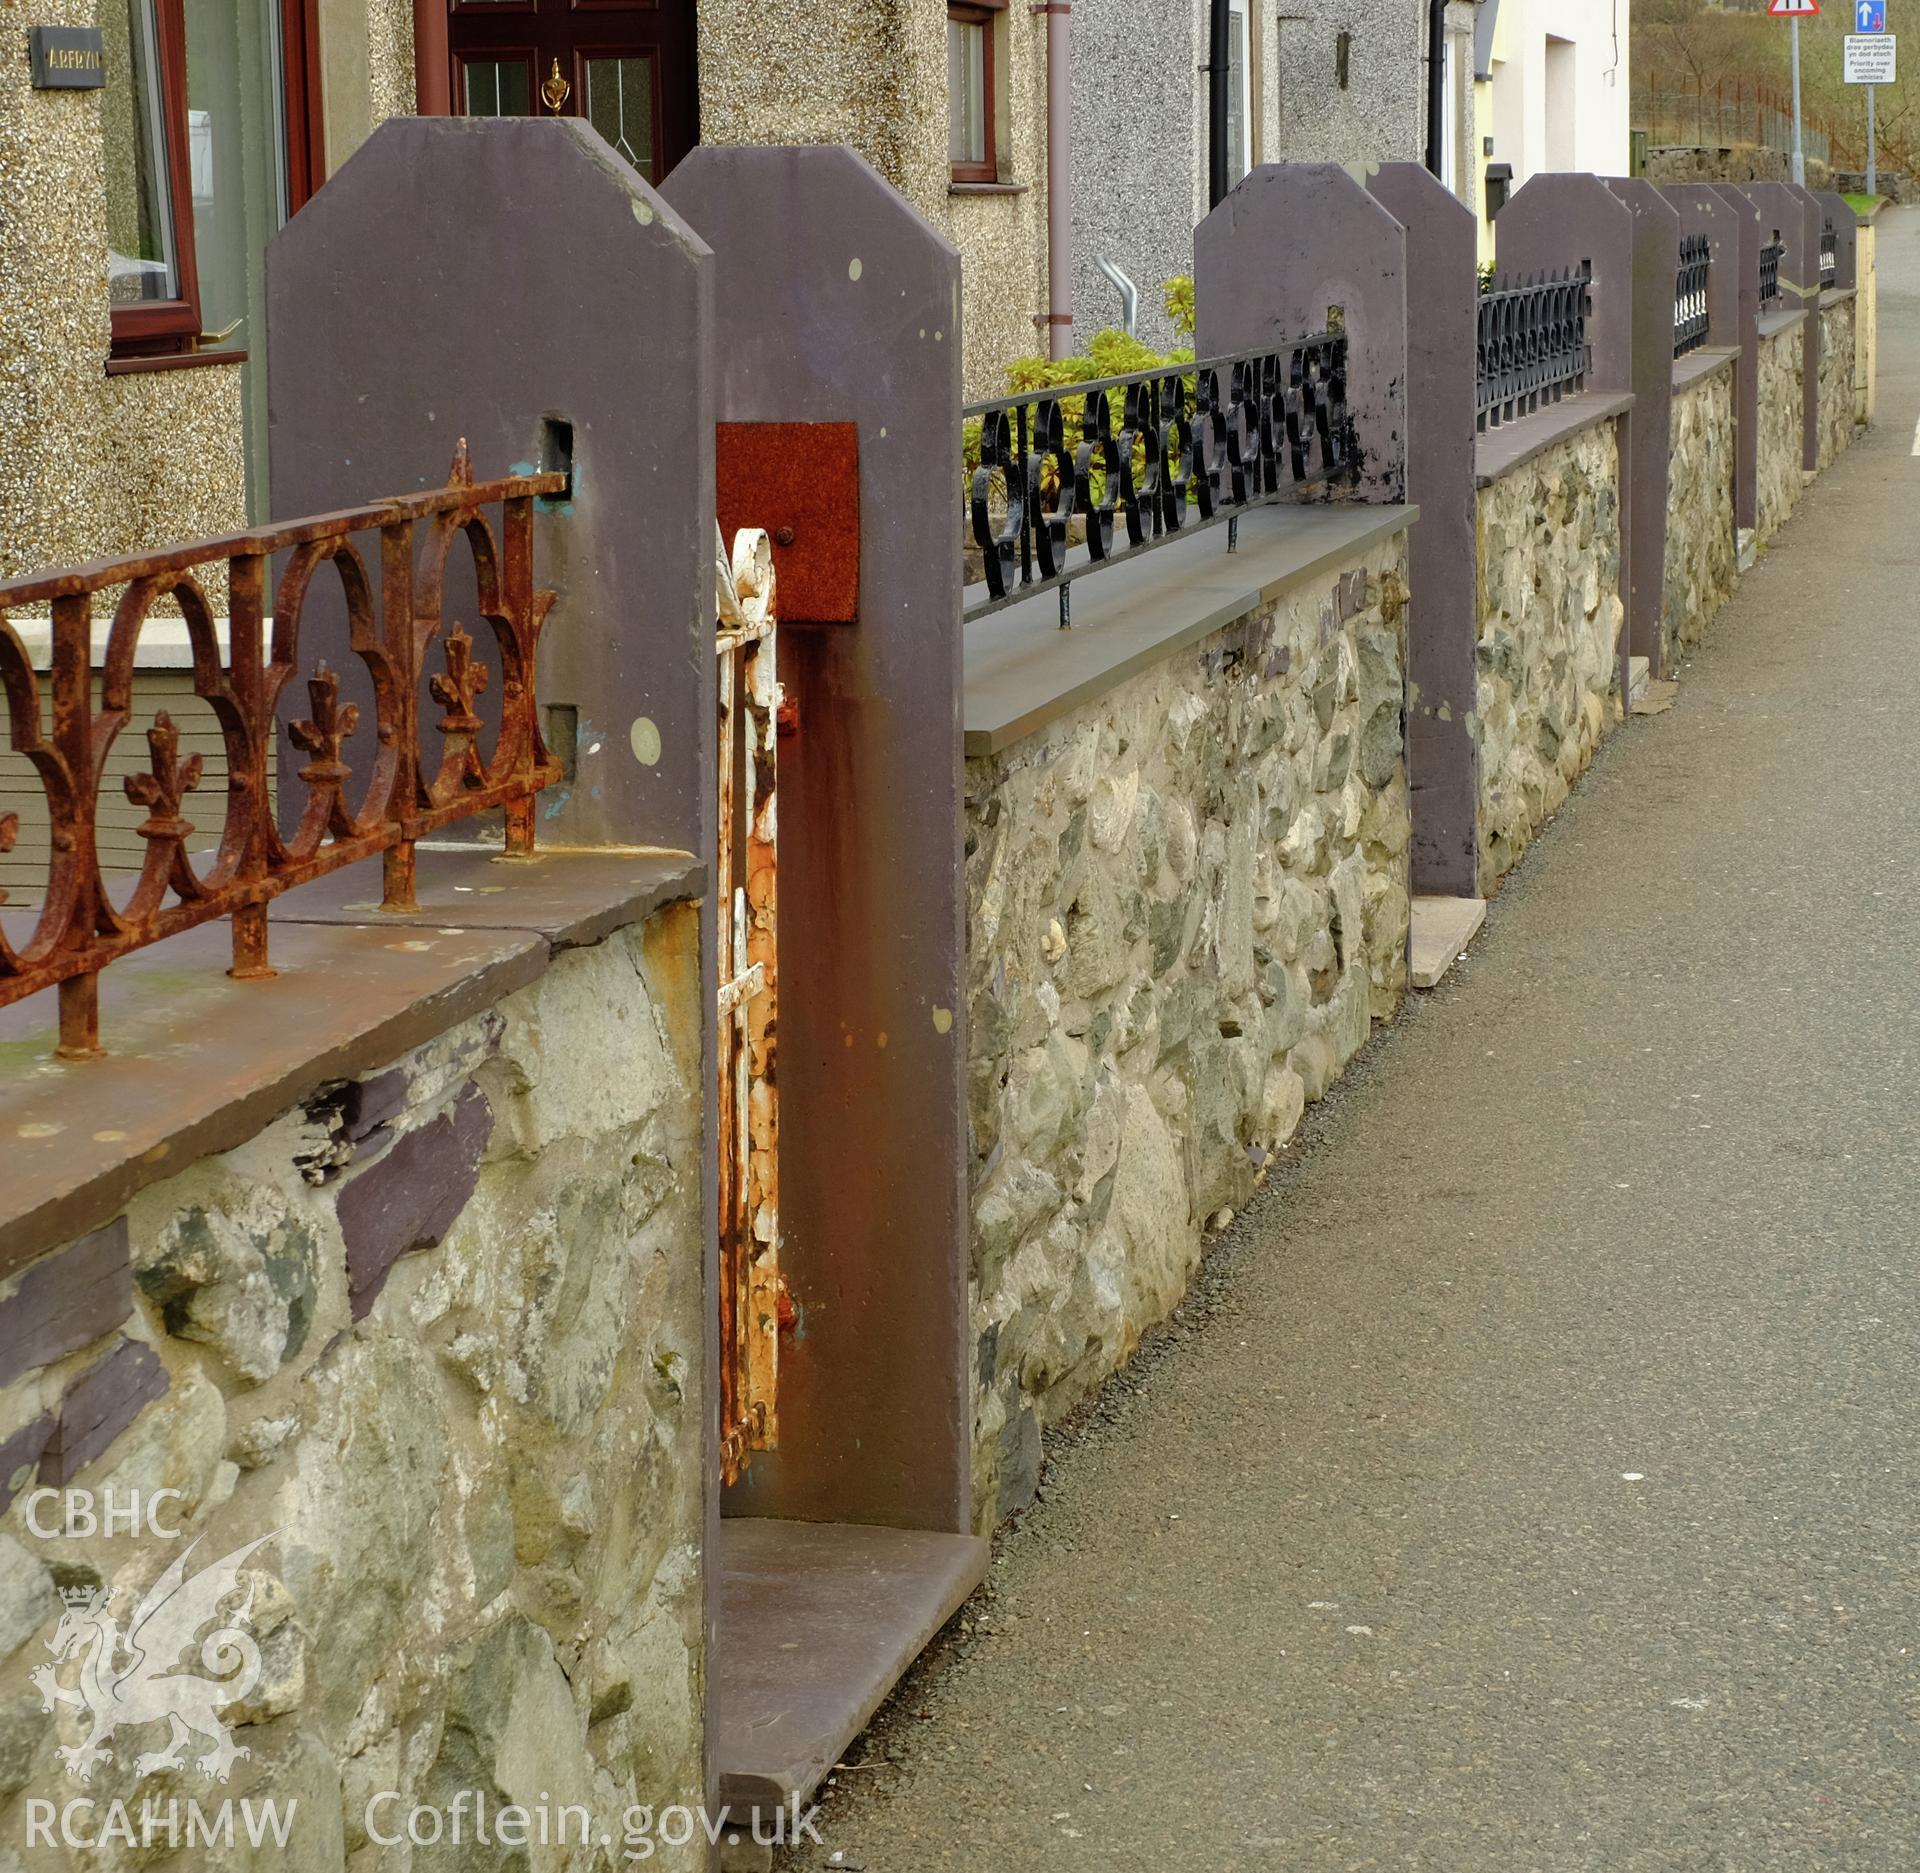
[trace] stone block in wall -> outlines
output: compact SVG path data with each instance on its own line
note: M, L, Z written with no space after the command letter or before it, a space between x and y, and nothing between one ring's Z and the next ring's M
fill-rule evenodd
M16 1496L34 1480L35 1471L56 1427L56 1416L50 1411L42 1411L0 1441L0 1514L4 1512Z
M0 1301L0 1387L11 1385L29 1370L47 1365L90 1344L124 1324L133 1309L127 1222L121 1217L29 1266Z
M0 1661L20 1649L42 1626L58 1616L60 1602L52 1576L42 1562L10 1535L0 1534Z
M41 1457L39 1475L44 1484L64 1485L119 1437L150 1403L163 1397L169 1388L168 1372L150 1345L124 1339L69 1385L61 1397L54 1429Z
M173 1216L137 1252L137 1276L142 1294L158 1309L167 1332L174 1338L201 1343L219 1355L238 1379L255 1384L265 1382L304 1349L314 1318L321 1281L317 1237L304 1223L247 1200L234 1212L209 1194L207 1202L188 1205Z

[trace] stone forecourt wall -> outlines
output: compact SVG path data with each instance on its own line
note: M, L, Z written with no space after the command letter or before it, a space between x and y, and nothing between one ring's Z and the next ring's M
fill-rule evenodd
M145 1188L106 1229L33 1262L0 1295L0 1865L27 1839L25 1802L95 1801L79 1835L97 1834L112 1803L149 1804L297 1803L286 1845L233 1846L102 1858L42 1841L28 1865L368 1869L406 1864L407 1847L386 1848L416 1804L446 1814L454 1801L581 1807L616 1835L630 1807L699 1801L702 1787L702 1301L699 1030L686 999L699 979L697 913L684 903L556 959L540 978L369 1077L326 1087L234 1149ZM57 1588L110 1588L117 1619L192 1540L188 1575L238 1552L259 1679L227 1715L238 1750L224 1783L196 1769L211 1740L192 1736L177 1767L141 1766L168 1743L164 1723L122 1724L82 1782L55 1754L84 1746L90 1714L76 1698L48 1714L31 1673L69 1613ZM179 1538L68 1535L40 1486L104 1493L179 1491L153 1519ZM442 1844L412 1866L588 1867L599 1850L459 1851ZM703 1859L662 1847L653 1864L691 1868ZM216 1680L247 1664L232 1653L204 1670ZM70 1685L80 1652L54 1668Z
M1662 627L1664 638L1662 667L1671 672L1675 659L1698 643L1720 606L1731 596L1737 577L1736 528L1734 508L1735 410L1733 359L1729 357L1676 392L1672 404Z
M1618 644L1625 614L1620 589L1620 478L1615 425L1603 420L1577 430L1480 488L1477 499L1479 625L1476 731L1479 781L1479 879L1482 895L1491 895L1588 765L1603 735L1619 719Z
M1248 1197L1302 1116L1403 995L1408 921L1409 799L1402 740L1407 534L1397 531L1330 582L1300 586L990 756L969 759L966 774L970 1116L974 1165L972 1302L976 1342L975 1504L983 1531L1033 1495L1041 1430L1089 1394L1180 1299L1198 1262L1207 1219Z
M1793 512L1804 486L1804 430L1802 376L1804 349L1804 322L1796 316L1768 331L1763 327L1759 340L1756 472L1756 535L1763 542L1770 538Z
M1855 328L1859 302L1852 288L1823 295L1818 315L1822 323L1819 394L1818 467L1824 470L1853 440L1856 417L1854 376L1855 362Z

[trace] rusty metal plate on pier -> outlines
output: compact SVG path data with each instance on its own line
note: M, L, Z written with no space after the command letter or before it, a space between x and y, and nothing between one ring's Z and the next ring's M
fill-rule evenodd
M851 422L717 424L716 429L716 501L722 537L730 542L741 528L764 527L772 541L782 625L851 624L856 620L859 594L860 522L857 426Z

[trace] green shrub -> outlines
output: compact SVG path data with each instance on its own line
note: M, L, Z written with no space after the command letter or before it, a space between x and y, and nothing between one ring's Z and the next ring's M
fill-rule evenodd
M1160 353L1120 330L1108 328L1093 335L1084 352L1060 359L1029 357L1016 360L1007 370L1007 394L1020 394L1191 363L1194 355L1189 347ZM1178 331L1190 336L1193 330L1192 280L1184 276L1166 283L1164 290L1169 314ZM976 417L963 424L963 491L970 502L973 476L980 464L980 421ZM1079 403L1062 408L1066 455L1070 460L1085 436ZM1043 470L1042 492L1050 503L1057 492L1057 467L1050 457ZM1123 413L1120 399L1113 399L1111 414L1116 431ZM1095 475L1094 498L1104 499L1103 479ZM1144 467L1144 444L1136 444L1136 467Z
M1166 312L1174 327L1176 333L1190 340L1195 336L1196 324L1194 282L1191 276L1178 276L1163 283L1162 289Z

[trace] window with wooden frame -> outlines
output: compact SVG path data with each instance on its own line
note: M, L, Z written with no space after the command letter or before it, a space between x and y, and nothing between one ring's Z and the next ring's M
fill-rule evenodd
M113 373L195 361L231 361L244 353L260 256L273 233L312 193L324 175L317 87L317 9L311 0L101 0L108 82L101 96Z
M1000 9L990 5L951 2L948 7L948 29L951 180L957 183L993 183L999 181L998 130L996 115L996 35Z
M115 357L177 354L191 350L201 329L193 240L192 191L186 95L186 57L183 0L104 0L99 12L108 78L101 100L108 253L108 290Z

